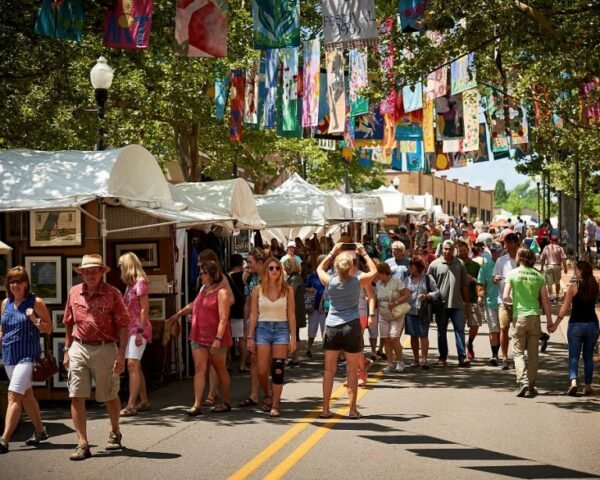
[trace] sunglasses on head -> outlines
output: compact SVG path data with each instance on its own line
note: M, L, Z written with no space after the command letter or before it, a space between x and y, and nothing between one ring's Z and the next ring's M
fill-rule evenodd
M272 265L268 267L268 270L271 271L280 271L281 269L281 267L276 265Z

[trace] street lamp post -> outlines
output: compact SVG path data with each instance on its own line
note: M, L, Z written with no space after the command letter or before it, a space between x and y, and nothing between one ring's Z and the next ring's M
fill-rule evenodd
M538 221L538 225L541 224L541 219L540 190L540 186L542 179L541 175L537 174L536 176L535 174L535 180L537 187L537 207Z
M97 113L99 125L98 130L98 142L95 149L99 151L107 149L104 141L104 132L103 123L106 101L108 97L108 91L111 87L114 73L113 69L108 65L105 57L100 56L90 71L90 80L95 92L95 97L97 105Z
M562 232L562 187L558 186L554 189L556 190L558 203L557 202L558 216L557 214L558 220L558 226L559 232Z
M395 189L398 190L398 189L400 185L401 181L399 176L395 176L392 182Z

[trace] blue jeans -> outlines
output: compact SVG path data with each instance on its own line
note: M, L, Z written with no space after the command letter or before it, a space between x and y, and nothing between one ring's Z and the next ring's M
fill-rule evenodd
M438 342L439 359L446 360L448 355L447 333L449 320L451 321L453 326L459 361L466 358L465 341L464 329L465 323L465 316L464 309L458 308L444 308L436 315L436 319Z
M593 351L600 334L600 329L598 325L592 322L578 323L573 323L569 322L567 333L569 352L569 380L577 379L579 359L583 349L584 377L584 383L591 386L593 374Z

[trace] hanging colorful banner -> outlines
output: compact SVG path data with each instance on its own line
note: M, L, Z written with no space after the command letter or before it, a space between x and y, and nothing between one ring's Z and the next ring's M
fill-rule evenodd
M407 142L411 145L409 149L406 153L407 169L409 171L422 171L424 166L423 147L423 142L419 140Z
M596 77L588 81L582 83L579 90L580 92L582 109L581 110L581 117L583 125L592 125L600 122L600 101L594 100L590 98L593 94L595 90L599 88L600 80Z
M479 146L479 94L476 88L466 91L462 93L463 107L464 135L463 147L462 151L469 152L478 150Z
M397 171L403 171L403 157L401 152L399 148L394 148L392 152L392 155L390 168Z
M320 84L325 87L320 89L319 101L318 116L318 124L316 130L315 136L322 137L328 137L329 121L329 116L330 118L328 99L327 77L326 73L320 73Z
M34 29L36 34L66 40L81 41L84 18L83 0L64 0L60 1L52 0L43 0L38 12Z
M282 112L283 120L282 127L283 131L295 131L298 127L298 48L284 48L283 53L282 93Z
M398 11L400 18L401 28L402 32L417 32L423 30L424 26L423 18L427 4L427 0L399 0L398 5Z
M359 89L364 89L368 87L367 52L363 49L351 49L349 52L349 70L350 74L349 85L349 93L350 115L353 117L367 113L369 109L369 102L367 98L358 94Z
M425 100L424 104L423 113L423 133L424 153L431 153L435 152L435 140L434 117L434 102L431 98L430 100Z
M437 140L436 145L436 149L435 158L433 166L434 170L448 170L452 163L451 154L447 154L443 152L443 142Z
M244 85L244 74L242 70L233 70L231 74L230 105L229 136L230 140L238 142L242 141L243 129L244 104L245 106L244 94L245 90Z
M474 62L475 58L475 53L470 53L455 60L451 63L451 94L454 95L469 89L475 88L477 86L475 66Z
M528 122L526 110L523 107L512 104L509 109L510 115L510 123L511 145L517 145L529 143L528 134Z
M229 85L229 78L216 78L215 81L215 87L214 91L215 97L215 118L218 120L223 120L224 116L224 112L225 108Z
M302 127L314 127L318 125L319 111L320 81L320 44L319 40L312 40L304 42L304 91L302 99L303 104Z
M430 73L427 78L427 85L425 89L426 99L434 99L440 97L445 96L447 92L447 67L442 67Z
M255 59L251 65L246 70L245 78L244 111L244 122L248 124L258 124L258 105L259 83L259 59Z
M279 49L267 49L265 57L265 81L266 95L264 107L264 120L263 124L264 128L275 129L275 106L277 95L278 72L279 64Z
M107 9L104 19L104 33L102 44L104 47L126 49L146 49L149 45L152 24L153 0L116 0L112 8Z
M454 139L452 140L443 140L442 143L442 150L444 153L448 153L461 152L462 150L463 139Z
M344 129L346 105L345 98L344 63L343 50L339 49L326 51L327 87L327 96L330 115L328 133L342 133Z
M419 82L413 85L404 86L402 90L403 106L405 112L410 112L422 109L423 107L423 89L422 82Z
M464 137L463 107L461 95L453 96L448 95L435 99L436 123L436 139L441 141Z
M183 57L227 57L228 5L227 0L177 0L176 9L176 25L175 29L176 47L176 55Z
M376 46L378 41L377 20L375 10L374 0L321 0L323 20L323 28L325 49L348 48L357 48L367 46Z
M477 151L467 153L467 157L474 163L478 163L482 162L489 161L488 145L487 124L485 123L479 123L479 145Z
M300 0L253 0L252 7L254 42L254 48L258 50L264 50L277 48L294 47L300 47Z
M346 111L344 127L344 142L345 146L354 149L355 147L355 127L354 122L355 118L349 115L349 107L350 106L346 105Z
M352 118L355 123L355 138L361 140L365 139L378 140L383 140L384 136L384 118L380 111L379 104L371 104L366 114Z
M380 67L382 74L382 89L384 93L384 97L380 104L381 114L395 114L396 95L395 74L393 69L394 65L394 45L391 39L391 34L394 28L394 18L388 18L381 23L380 32L383 41L379 45L378 50L380 58Z
M363 168L371 168L373 163L373 149L369 148L359 148L357 151L357 156L359 165Z

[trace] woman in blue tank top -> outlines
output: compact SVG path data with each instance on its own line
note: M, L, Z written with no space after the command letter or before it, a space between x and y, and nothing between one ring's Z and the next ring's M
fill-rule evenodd
M377 272L375 265L362 244L356 244L356 251L342 251L346 244L338 243L319 265L317 271L319 278L325 287L330 303L330 308L327 317L323 345L325 352L325 359L323 383L323 410L320 418L329 418L333 415L330 409L330 400L337 363L340 352L344 351L347 364L347 375L349 402L349 418L356 419L361 417L356 405L358 380L357 372L359 359L362 354L363 342L358 308L361 288L368 286L373 280ZM355 252L364 258L369 271L356 277L356 259ZM331 261L334 257L334 272L331 276L327 271ZM369 315L369 326L373 325L373 317Z

